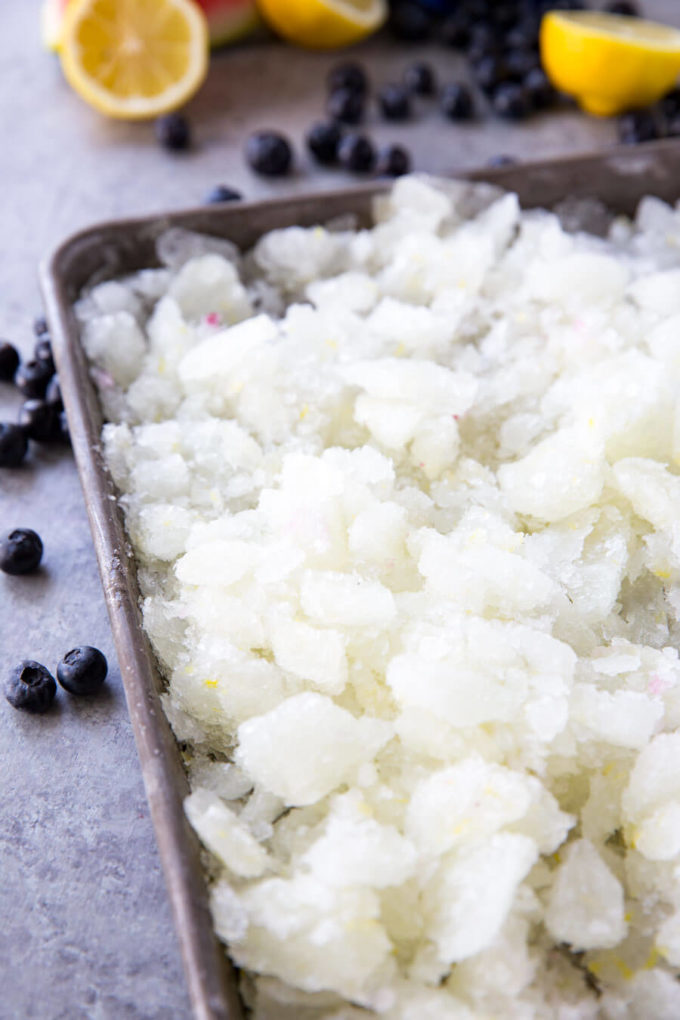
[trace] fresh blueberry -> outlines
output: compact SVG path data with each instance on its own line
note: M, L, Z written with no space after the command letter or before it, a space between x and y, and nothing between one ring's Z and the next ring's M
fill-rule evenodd
M337 122L333 121L315 123L307 133L306 140L307 147L316 161L323 165L332 165L336 163L338 158L338 147L342 136L342 132Z
M13 669L5 685L5 697L13 707L36 713L42 713L48 710L55 698L57 687L54 679L44 665L32 660L24 660Z
M605 10L609 13L634 17L639 17L639 11L636 4L625 0L619 0L619 2L611 2L606 5Z
M540 62L539 56L535 51L527 49L514 49L507 52L504 57L504 61L507 74L510 79L517 81L521 81L534 69L539 68Z
M548 78L544 71L539 67L534 67L524 78L523 83L531 104L535 110L545 109L553 105L556 101L557 95Z
M436 78L431 66L423 62L418 62L407 67L404 73L404 83L407 89L414 94L425 96L433 95L436 90Z
M0 537L0 569L8 574L17 575L25 574L35 571L41 562L43 551L43 544L38 534L31 529L17 528Z
M521 84L508 82L500 85L494 92L492 98L493 108L497 115L507 119L516 120L522 119L530 113L530 102L526 91Z
M469 45L470 39L470 25L469 21L463 12L456 12L444 20L438 30L438 34L443 42L447 45L458 50L464 50Z
M39 338L46 334L49 334L49 327L46 318L43 316L39 316L34 319L33 326L34 335Z
M54 373L54 367L44 360L35 360L24 363L20 366L15 375L15 384L26 398L40 398L44 397L48 384Z
M536 50L538 47L538 26L535 21L525 20L515 25L505 36L504 43L508 50Z
M242 196L240 192L226 185L217 185L204 197L204 204L218 204L242 200Z
M667 93L662 99L660 103L661 110L665 116L670 118L680 114L680 88L676 87Z
M376 172L378 176L395 177L401 176L410 172L411 168L411 158L409 153L404 147L397 145L390 145L379 152L376 165Z
M0 380L9 382L13 381L16 372L20 363L20 357L15 347L8 342L2 341L0 344Z
M34 360L44 362L49 368L52 375L57 370L54 361L51 342L48 336L46 334L36 342L34 349Z
M108 668L107 660L101 651L91 646L79 646L68 652L62 659L57 668L57 678L61 686L71 694L80 695L90 695L96 693L101 687L106 677Z
M408 2L401 2L394 7L391 14L389 25L393 35L399 40L412 43L425 41L430 36L432 29L432 19L423 8L414 3Z
M499 154L489 158L486 165L491 168L500 168L514 165L518 162L514 157L504 154Z
M57 412L61 411L63 408L63 401L58 376L55 375L50 381L47 388L45 399L48 403L54 406Z
M58 414L56 436L57 440L63 443L67 444L71 443L70 431L66 412L62 410Z
M191 143L191 133L188 120L179 113L171 113L158 118L155 123L155 131L157 140L161 146L171 151L182 151L188 149Z
M330 71L327 77L327 87L329 93L346 88L363 96L368 92L369 83L366 73L362 66L355 62L347 62L334 66Z
M487 18L473 23L470 30L470 40L468 48L468 54L470 57L470 51L480 50L486 52L492 52L497 50L499 46L499 34L495 27Z
M0 423L0 467L16 467L21 464L28 450L28 440L22 426L11 423Z
M498 56L489 55L480 60L473 68L473 73L475 81L481 90L488 95L492 94L499 86L507 80L507 69L503 60Z
M381 89L379 95L379 102L382 113L386 119L396 121L402 121L408 119L411 111L410 104L410 94L405 85L397 84L388 84Z
M357 124L362 120L364 113L364 99L363 95L347 88L341 88L329 94L325 108L330 118L348 124Z
M680 114L676 114L668 119L665 124L666 134L669 137L676 137L680 136Z
M292 162L292 149L286 138L279 133L272 131L259 131L250 136L246 144L246 159L251 168L256 172L264 176L283 176L289 172Z
M440 101L441 110L447 118L455 121L472 119L474 112L474 103L470 89L464 83L454 82L446 85L442 91Z
M659 130L654 116L649 110L637 110L624 114L619 118L618 125L619 140L624 144L638 144L653 140L659 137Z
M25 402L20 409L18 423L24 430L27 437L38 442L50 442L56 438L58 412L57 408L46 400L32 399Z
M339 163L346 169L358 173L365 173L370 171L374 168L376 157L374 146L368 137L359 133L349 133L341 140L338 150Z

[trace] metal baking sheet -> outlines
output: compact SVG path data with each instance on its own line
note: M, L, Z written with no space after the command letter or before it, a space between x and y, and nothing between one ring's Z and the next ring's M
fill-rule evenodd
M146 790L181 948L193 1011L197 1020L239 1020L243 1017L234 972L213 931L198 842L186 819L182 805L188 786L179 749L159 702L163 683L141 623L135 566L112 481L105 466L99 442L102 414L80 342L73 304L90 280L113 278L156 265L155 242L161 233L174 226L227 238L246 250L266 231L283 226L321 224L343 214L353 214L361 222L369 221L372 198L386 186L371 184L336 192L262 202L217 206L100 224L67 239L41 268L41 280L74 451L82 484ZM597 198L615 213L632 213L641 197L650 193L672 203L680 199L680 139L554 161L515 165L460 175L467 179L487 181L517 192L524 207L555 206L566 198Z

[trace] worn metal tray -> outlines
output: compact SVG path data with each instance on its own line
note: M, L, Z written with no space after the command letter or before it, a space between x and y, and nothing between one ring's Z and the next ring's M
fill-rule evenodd
M136 572L114 487L103 460L99 443L102 415L81 346L73 305L83 287L93 278L112 278L157 264L154 245L159 235L173 225L232 240L245 249L266 231L282 226L319 224L348 212L367 222L373 197L383 186L367 185L337 192L254 203L218 206L101 224L76 235L63 243L41 270L41 281L75 456L81 478L143 776L182 953L194 1015L201 1020L240 1020L243 1015L233 970L213 932L198 843L181 806L189 790L178 747L159 702L163 683L141 623ZM632 213L642 195L651 194L672 202L680 198L680 142L669 141L560 160L483 170L461 176L488 181L517 192L524 206L554 206L566 197L596 197L615 212Z

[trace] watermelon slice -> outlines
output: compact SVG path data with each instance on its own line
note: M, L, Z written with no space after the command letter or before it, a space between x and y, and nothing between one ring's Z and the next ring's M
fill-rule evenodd
M257 8L256 0L195 0L205 13L209 27L211 46L218 46L239 40L255 29L260 23ZM42 36L44 44L49 50L58 50L64 11L71 0L44 0L42 10Z

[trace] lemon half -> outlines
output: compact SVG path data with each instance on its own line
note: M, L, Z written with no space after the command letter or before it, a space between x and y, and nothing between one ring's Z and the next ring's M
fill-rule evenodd
M680 31L670 27L636 18L593 12L553 12L544 15L540 32L541 59L546 72L556 88L575 97L583 109L595 115L611 116L632 108L647 106L657 101L672 88L680 72Z
M368 36L382 25L387 15L387 0L257 0L264 18L275 31L287 40L302 46L315 49L330 49L352 44Z
M209 44L207 22L199 7L191 0L74 0L67 7L63 29L60 57L66 78L79 95L99 111L111 117L126 119L142 119L151 118L174 109L186 102L202 83L207 72Z

